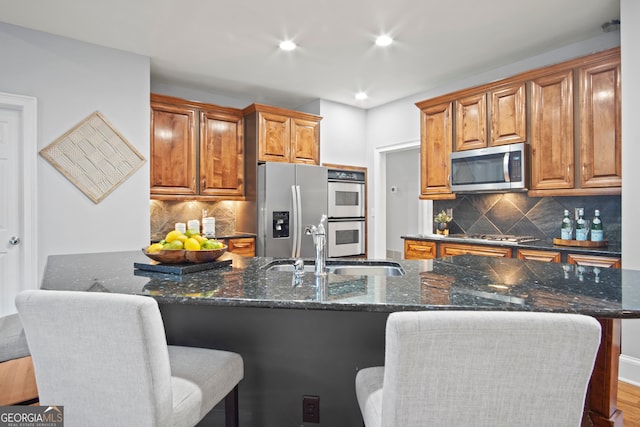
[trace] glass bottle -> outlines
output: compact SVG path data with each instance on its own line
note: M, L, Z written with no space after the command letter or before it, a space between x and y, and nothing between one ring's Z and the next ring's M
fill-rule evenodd
M575 235L577 241L586 241L589 230L585 219L584 218L584 209L579 207L578 212L578 218L576 221L576 231Z
M594 217L591 226L591 241L598 242L603 241L603 225L600 216L600 212L597 208L594 213Z
M566 240L571 240L573 235L573 225L569 214L569 210L564 209L564 217L562 221L561 230L561 239Z

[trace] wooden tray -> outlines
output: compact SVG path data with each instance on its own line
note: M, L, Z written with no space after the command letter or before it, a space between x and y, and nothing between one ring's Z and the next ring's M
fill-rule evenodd
M606 240L600 241L595 241L597 242L587 240L587 241L570 240L555 238L553 238L553 244L556 245L566 246L583 247L601 247L609 245Z
M216 260L212 262L198 263L163 264L153 260L149 260L148 262L134 262L134 268L142 270L155 272L180 275L224 267L231 265L233 259L228 259L224 260Z

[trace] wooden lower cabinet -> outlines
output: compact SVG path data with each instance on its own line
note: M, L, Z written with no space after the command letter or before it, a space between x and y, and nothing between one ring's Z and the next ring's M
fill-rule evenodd
M601 256L582 254L567 254L567 264L575 264L583 266L588 266L608 268L621 268L621 259L617 257L611 257Z
M512 252L511 248L503 247L479 245L448 243L445 242L440 244L440 251L439 256L442 257L464 255L475 255L512 258Z
M255 257L255 238L251 237L245 238L235 238L225 239L225 243L226 243L228 247L228 251L233 253L239 255L247 257Z
M548 262L561 262L561 252L555 251L549 251L526 249L517 249L517 258L523 260L530 260Z
M404 259L435 259L437 256L437 246L436 242L424 241L420 240L416 240L404 239Z

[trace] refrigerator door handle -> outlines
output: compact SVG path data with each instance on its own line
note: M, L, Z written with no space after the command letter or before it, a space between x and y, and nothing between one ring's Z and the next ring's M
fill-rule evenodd
M302 242L301 244L303 232L302 217L302 203L300 190L300 186L296 184L297 202L297 212L298 220L297 241L296 245L297 249L296 258L300 257Z
M299 248L297 247L299 223L298 213L297 206L298 208L297 199L296 185L291 185L292 201L293 210L292 214L293 228L292 244L291 249L292 247L291 257L296 258L299 253Z

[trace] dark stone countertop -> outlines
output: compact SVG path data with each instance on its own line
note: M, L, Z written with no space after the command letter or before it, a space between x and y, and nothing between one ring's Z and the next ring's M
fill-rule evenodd
M538 240L530 242L521 243L517 243L505 241L497 241L452 237L440 235L410 234L401 236L402 239L407 239L429 241L484 245L493 246L500 246L529 249L552 250L568 253L579 253L595 255L621 257L621 242L608 242L607 246L597 247L589 247L567 246L554 245L553 240Z
M222 259L232 259L232 266L183 275L174 275L135 270L134 262L149 262L141 250L122 252L49 256L42 283L44 289L108 292L148 295L155 297L160 303L211 305L234 307L254 307L354 311L387 312L406 310L511 310L580 313L602 318L640 318L640 271L586 267L574 265L468 255L431 260L399 260L405 272L403 277L327 275L319 286L314 273L306 273L296 287L293 273L278 271L266 271L266 267L274 258L244 258L227 252Z

